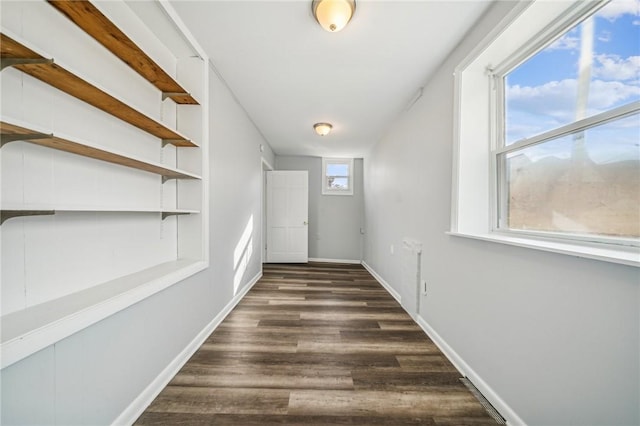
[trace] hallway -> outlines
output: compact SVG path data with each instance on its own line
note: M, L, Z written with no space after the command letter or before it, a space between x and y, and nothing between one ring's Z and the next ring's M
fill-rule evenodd
M455 425L487 425L496 423L460 381L460 375L439 350L380 284L360 265L310 263L291 265L265 264L263 277L212 334L135 423L139 425L166 424L224 424L247 425L288 424L321 425L349 424L376 425L419 425L432 424Z

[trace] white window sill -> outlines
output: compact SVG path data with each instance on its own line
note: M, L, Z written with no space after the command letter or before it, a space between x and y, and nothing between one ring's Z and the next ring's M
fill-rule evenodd
M331 195L346 196L352 196L353 194L353 192L341 191L325 191L327 192L322 192L322 195L328 195L333 196Z
M517 237L501 234L474 234L450 231L448 235L475 239L551 252L573 256L597 260L626 265L640 267L640 250L636 248L630 247L606 245L587 245L541 239Z

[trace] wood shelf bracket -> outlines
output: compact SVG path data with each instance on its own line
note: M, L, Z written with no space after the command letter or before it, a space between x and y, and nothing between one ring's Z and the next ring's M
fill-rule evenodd
M0 225L4 223L6 220L17 217L29 216L46 215L51 215L55 214L55 210L0 210Z
M162 217L162 220L165 220L167 217L172 216L176 216L192 214L189 212L163 212L161 213Z
M26 141L40 139L50 139L55 136L52 134L39 133L27 134L5 133L1 133L0 146L1 148L6 144L16 141Z
M39 64L53 64L55 60L44 58L9 58L3 57L0 61L0 70L4 70L5 68L14 66L18 65Z
M168 98L181 97L190 97L191 95L190 93L186 92L162 92L162 101L164 101Z
M170 145L181 146L185 143L185 140L183 139L162 139L161 141L162 145L163 149L166 145L172 144ZM196 146L192 144L190 145L186 145L189 146ZM186 142L191 142L187 140L186 140Z

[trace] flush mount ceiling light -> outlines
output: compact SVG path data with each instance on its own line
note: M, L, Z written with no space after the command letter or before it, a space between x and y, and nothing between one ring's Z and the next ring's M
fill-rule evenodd
M328 134L332 129L332 125L328 123L317 123L313 126L316 133L320 136L324 136Z
M312 0L312 13L318 22L326 31L333 32L337 32L343 29L351 19L355 10L355 0Z

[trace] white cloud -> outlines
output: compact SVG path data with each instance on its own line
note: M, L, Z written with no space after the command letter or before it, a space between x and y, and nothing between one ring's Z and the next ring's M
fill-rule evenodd
M555 125L569 122L575 114L575 100L577 97L577 83L575 79L565 79L567 80L549 82L539 86L521 86L517 85L509 87L507 93L508 107L515 110L554 119L550 124Z
M579 37L573 36L569 33L567 33L555 41L546 48L546 50L577 50L579 46Z
M601 31L597 38L599 41L603 42L607 42L611 41L612 37L612 35L610 31Z
M640 86L627 84L619 81L609 81L595 80L591 82L589 97L589 107L598 110L604 110L622 102L629 101L633 98L640 97Z
M577 95L577 79L566 79L559 81L552 81L539 86L523 86L515 85L509 87L507 92L509 109L553 119L559 124L565 124L575 119ZM593 80L590 85L588 104L588 116L640 97L640 86L628 84L618 81L611 81Z
M624 14L629 14L633 16L640 16L640 0L614 0L599 11L597 12L596 16L602 17L611 21L613 21Z
M617 55L613 55L601 54L594 57L593 77L599 77L605 80L616 80L621 81L636 80L640 79L640 56L631 56L625 59Z

